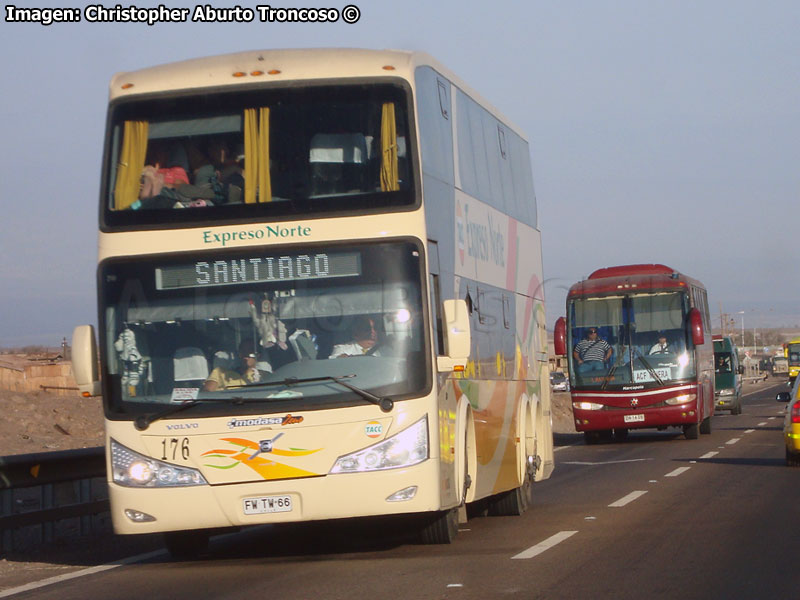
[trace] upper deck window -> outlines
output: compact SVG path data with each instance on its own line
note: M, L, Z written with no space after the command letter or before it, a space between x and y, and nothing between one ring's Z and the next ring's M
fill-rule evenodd
M107 145L104 192L104 224L108 226L152 226L200 222L300 216L374 210L413 205L414 201L406 89L392 84L348 84L173 95L126 101L111 107Z

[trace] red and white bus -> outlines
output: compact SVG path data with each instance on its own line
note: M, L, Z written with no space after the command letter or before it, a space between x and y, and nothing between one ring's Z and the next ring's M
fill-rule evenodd
M555 328L555 352L568 358L575 429L583 432L587 443L594 443L604 437L625 438L630 429L680 427L688 439L696 439L699 433L710 433L714 404L714 366L707 293L702 283L662 264L638 264L599 269L569 289L566 303L567 317L558 318Z

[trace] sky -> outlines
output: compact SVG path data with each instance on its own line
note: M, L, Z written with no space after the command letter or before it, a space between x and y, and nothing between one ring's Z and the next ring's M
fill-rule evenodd
M95 275L100 167L109 79L117 72L197 57L254 49L325 47L425 50L451 69L521 129L529 139L542 241L548 328L563 314L567 288L600 267L635 263L664 263L705 283L714 325L719 327L721 311L745 327L800 327L800 2L793 0L546 0L477 2L472 0L323 0L308 6L342 9L351 1L362 13L356 24L338 23L120 23L12 23L5 3L0 24L0 76L3 83L0 100L0 348L39 344L57 346L79 324L96 322ZM16 2L24 8L69 7L83 10L86 4ZM123 6L154 7L158 2L120 2ZM304 3L276 2L272 7L303 7ZM189 2L165 2L169 7L196 7ZM218 8L232 5L218 0L206 3Z

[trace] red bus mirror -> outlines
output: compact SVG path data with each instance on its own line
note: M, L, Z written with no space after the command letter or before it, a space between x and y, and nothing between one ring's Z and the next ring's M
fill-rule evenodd
M559 317L555 323L554 334L554 353L558 356L564 356L567 354L566 347L566 322L564 317Z
M692 308L689 313L689 319L693 344L696 346L700 346L704 344L704 329L701 314L697 308Z

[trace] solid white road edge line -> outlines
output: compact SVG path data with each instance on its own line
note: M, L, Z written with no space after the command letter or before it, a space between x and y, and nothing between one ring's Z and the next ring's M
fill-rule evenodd
M538 555L553 547L577 533L577 531L562 531L512 557L512 559L528 559Z

